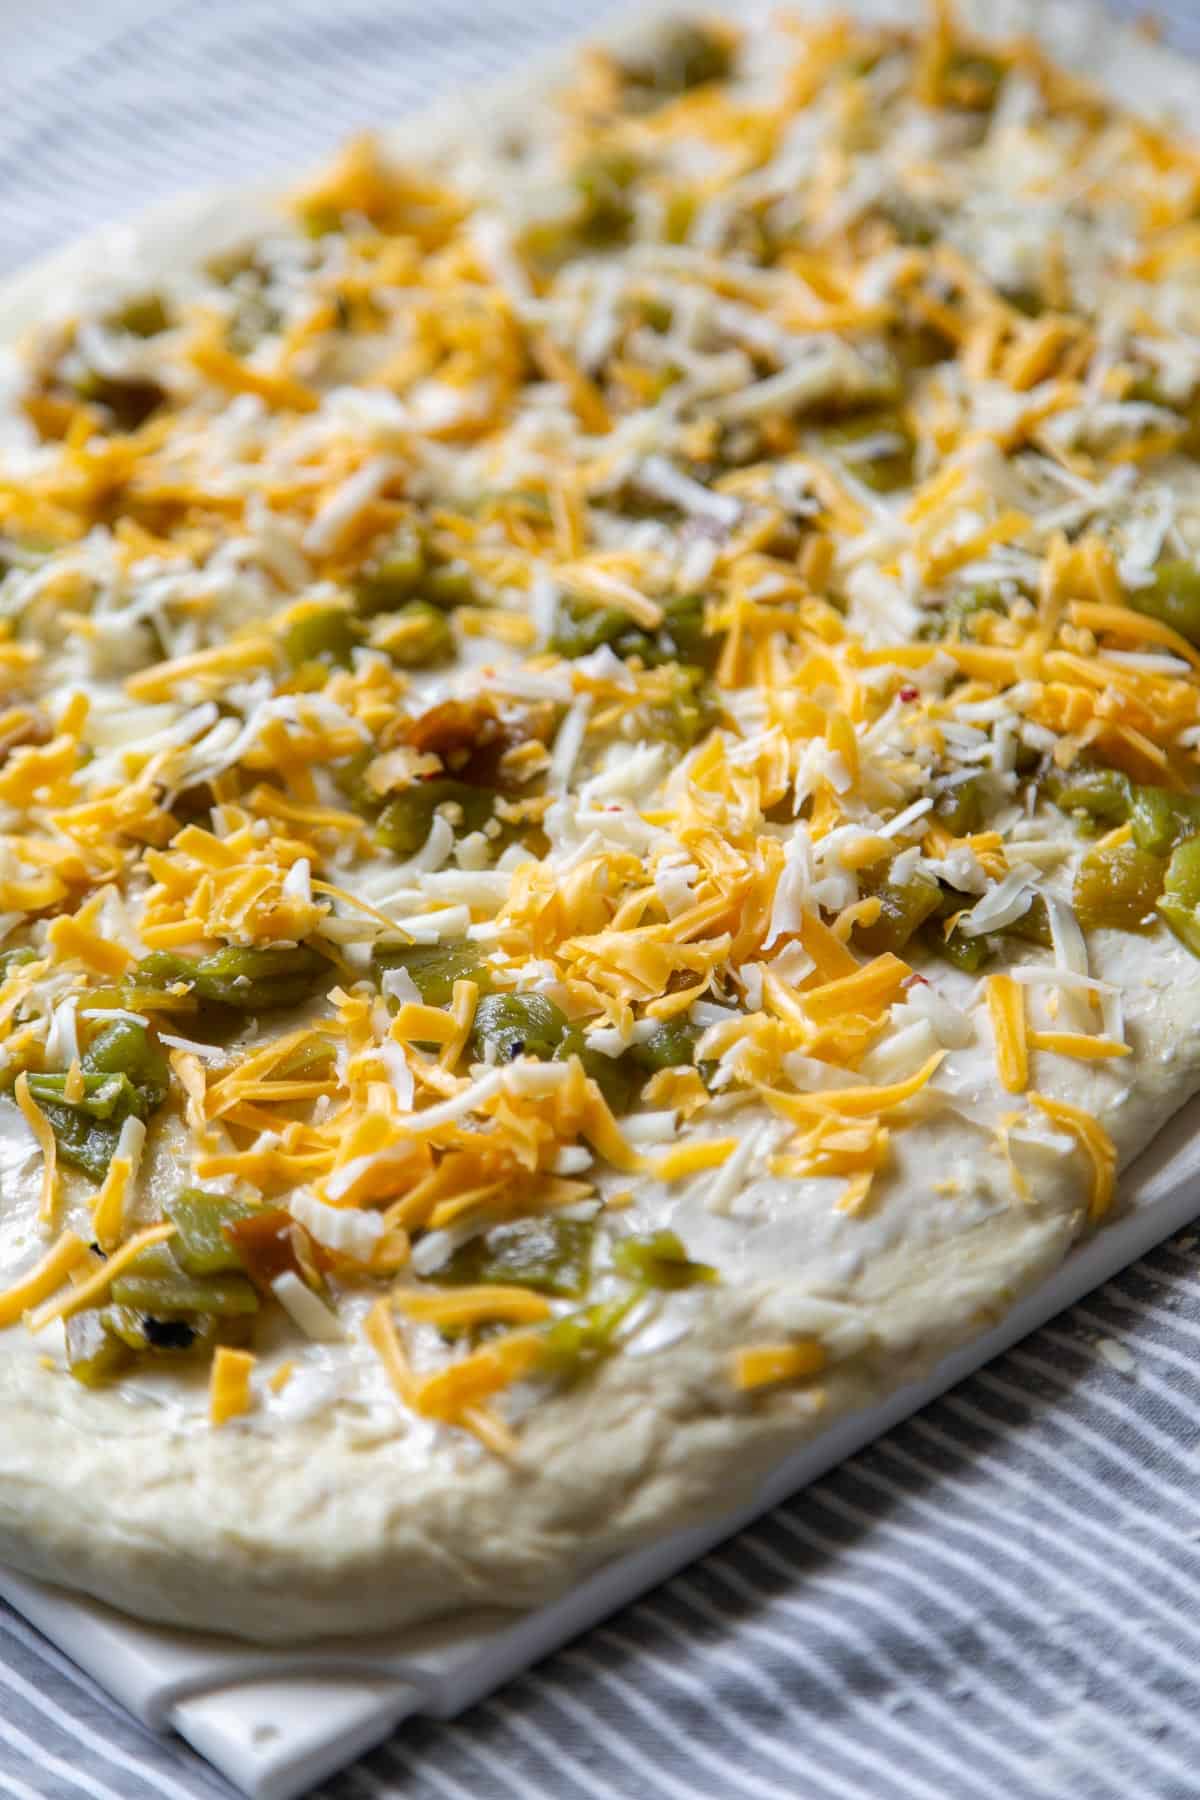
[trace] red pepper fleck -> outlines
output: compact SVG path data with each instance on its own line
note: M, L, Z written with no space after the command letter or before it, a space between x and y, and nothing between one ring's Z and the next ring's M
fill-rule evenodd
M919 689L912 686L907 686L899 690L899 698L905 702L913 702L919 698Z

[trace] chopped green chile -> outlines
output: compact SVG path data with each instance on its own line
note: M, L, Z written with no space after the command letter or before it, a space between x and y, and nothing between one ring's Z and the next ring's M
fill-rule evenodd
M84 1092L76 1102L65 1099L67 1074L35 1073L28 1080L30 1094L42 1109L54 1133L62 1159L98 1181L107 1173L124 1121L132 1115L147 1120L165 1101L171 1079L167 1059L144 1025L122 1018L102 1027L80 1058Z
M922 942L954 967L966 973L976 973L987 963L992 953L986 937L969 937L956 929L946 937L941 921L935 921L922 933Z
M569 1026L551 1060L567 1062L573 1055L578 1057L587 1076L595 1081L611 1111L618 1115L630 1110L641 1084L641 1077L630 1064L629 1056L610 1057L588 1045L584 1032L577 1026Z
M386 640L386 652L394 663L403 668L422 668L451 659L455 655L456 643L453 627L439 606L421 598L408 601L395 610Z
M663 622L652 631L637 626L623 609L615 607L590 608L568 602L560 611L557 627L549 647L559 655L572 660L590 653L606 643L623 661L636 657L647 667L658 667L671 663L690 664L707 671L715 662L720 650L720 638L704 630L704 598L696 593L670 597L662 602Z
M0 981L6 980L18 968L38 959L38 953L28 946L15 946L0 953Z
M176 1235L169 1241L172 1256L186 1274L199 1277L244 1272L244 1261L225 1228L251 1217L263 1209L255 1204L196 1188L188 1188L164 1203L165 1216L176 1225Z
M158 384L146 378L105 376L94 370L89 370L74 383L76 393L81 400L95 403L105 408L120 432L134 432L145 423L167 399L166 391Z
M682 663L670 667L671 694L667 703L649 708L646 721L646 734L650 741L664 740L682 749L688 749L716 724L720 716L720 708L703 667Z
M106 1175L119 1140L120 1127L108 1121L95 1120L71 1105L42 1100L39 1104L53 1131L61 1159L99 1183Z
M1136 611L1168 625L1194 645L1200 645L1200 568L1185 559L1172 559L1159 563L1150 586L1128 590L1125 596L1126 603Z
M1047 949L1052 948L1053 940L1049 912L1044 899L1039 895L1035 895L1025 913L1005 927L1005 934Z
M640 1296L636 1290L622 1299L593 1304L558 1319L542 1331L539 1361L540 1372L569 1384L581 1378L613 1351L620 1327Z
M890 493L912 484L915 443L898 412L868 411L851 418L831 423L822 433L823 444L839 453L853 475L877 493Z
M595 1229L592 1220L565 1219L549 1215L504 1222L459 1248L436 1273L437 1281L453 1285L504 1284L524 1286L555 1297L580 1298L588 1288Z
M618 1272L644 1286L660 1289L673 1290L716 1281L718 1277L715 1268L690 1259L682 1242L674 1231L663 1229L646 1238L629 1237L618 1240L613 1247L613 1263Z
M167 952L153 952L136 967L136 980L162 993L179 983L187 983L190 993L200 1001L252 1013L293 1006L312 996L330 976L330 964L321 954L305 945L289 946L229 946L198 959Z
M979 48L956 48L949 54L941 71L941 97L945 103L962 106L971 110L990 110L1008 73L1008 65Z
M1084 929L1111 928L1136 932L1151 929L1156 921L1156 903L1163 886L1165 866L1162 858L1142 849L1132 842L1095 848L1084 857L1075 876L1073 899L1078 922Z
M100 1387L124 1373L133 1360L134 1353L120 1337L106 1326L102 1311L89 1308L64 1322L67 1365L72 1376L85 1387Z
M224 1316L213 1313L159 1317L122 1305L108 1305L100 1312L101 1321L106 1330L138 1358L187 1355L203 1356L220 1344L235 1346L248 1344L253 1339L255 1319L251 1312Z
M1155 786L1134 783L1123 773L1114 769L1082 767L1050 784L1050 795L1062 811L1083 815L1097 826L1110 827L1130 822L1136 847L1157 856L1166 856L1180 840L1200 830L1200 796Z
M1158 910L1172 931L1194 955L1200 956L1200 834L1186 839L1175 848L1166 869L1162 895L1158 902Z
M145 1026L133 1020L119 1019L101 1028L83 1054L81 1064L85 1076L90 1074L122 1076L131 1082L139 1092L144 1116L162 1104L169 1090L170 1068L165 1054Z
M132 1114L140 1112L140 1097L137 1089L127 1076L94 1074L83 1075L83 1093L76 1099L67 1102L65 1094L68 1077L65 1073L36 1073L28 1077L29 1093L40 1106L49 1103L67 1106L90 1119L119 1123Z
M491 991L491 977L475 946L469 943L441 945L377 945L372 955L372 966L377 978L390 970L405 969L425 1004L446 1008L452 1001L454 983L460 980L472 980L484 995Z
M169 327L170 317L167 305L162 295L152 290L129 298L105 320L108 327L145 339L159 335Z
M443 807L457 809L456 832L467 834L482 829L493 816L495 795L492 790L448 777L440 777L415 783L398 794L383 808L376 822L374 838L379 847L399 856L409 856L422 848L428 838L435 814Z
M1104 768L1078 768L1068 776L1055 779L1050 784L1050 795L1060 809L1067 812L1082 812L1092 820L1108 825L1124 823L1130 816L1132 801L1132 787L1127 776L1118 771Z
M576 225L582 242L597 249L625 241L633 220L633 212L628 193L639 172L639 161L627 151L614 147L594 151L575 165L571 178L580 200L580 212Z
M362 633L353 616L346 608L332 605L306 609L288 627L284 641L285 652L294 669L315 662L338 667L349 667L354 649L362 642Z
M702 1035L702 1029L683 1018L677 1017L656 1024L652 1033L641 1041L631 1045L626 1053L629 1059L636 1067L649 1073L682 1066L690 1066L694 1063L696 1043Z
M873 889L873 897L880 901L879 916L869 924L857 923L853 933L856 945L872 956L889 952L898 953L927 920L941 909L941 891L937 882L930 877L915 872L909 881L898 885L886 880Z
M257 1313L260 1299L252 1283L241 1273L194 1276L183 1272L167 1244L159 1244L143 1250L112 1282L111 1293L113 1303L156 1318L195 1314L229 1318Z
M1192 795L1149 786L1134 787L1130 817L1135 841L1141 849L1157 855L1166 855L1182 839L1200 830L1200 796Z
M361 571L354 585L355 605L362 616L396 612L417 599L447 611L478 600L475 578L467 566L439 553L420 529L408 524L397 531L377 557Z
M698 22L679 20L664 27L648 50L634 58L619 61L617 67L626 88L649 104L680 95L696 87L728 78L733 66L732 52L728 43L713 30Z
M972 775L941 791L935 800L933 814L938 823L954 836L972 835L982 828L986 816L988 787L986 776Z
M486 995L477 1005L471 1036L471 1048L474 1059L503 1064L528 1054L540 1060L550 1060L568 1032L568 1023L560 1008L546 996L538 993L522 994Z

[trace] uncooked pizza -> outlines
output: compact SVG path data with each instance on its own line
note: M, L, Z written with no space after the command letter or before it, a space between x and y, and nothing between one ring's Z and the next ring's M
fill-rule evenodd
M576 58L571 71L450 129L362 141L284 200L186 204L24 279L8 295L0 441L0 1557L148 1617L277 1641L542 1601L612 1555L733 1503L784 1455L990 1325L1114 1210L1116 1173L1200 1083L1200 151L1153 109L1197 80L1149 46L1047 8L1034 38L993 5L969 27L939 10L920 28L844 15L669 21ZM1121 68L1121 106L1080 71Z

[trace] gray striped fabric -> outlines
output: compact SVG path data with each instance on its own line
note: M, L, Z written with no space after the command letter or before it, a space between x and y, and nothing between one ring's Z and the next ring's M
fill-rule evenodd
M1200 1291L1196 1237L1182 1236L750 1532L451 1725L418 1723L322 1791L327 1800L894 1800L1193 1800L1200 1791ZM182 186L261 177L304 161L363 121L386 120L585 27L597 13L570 0L349 0L100 0L45 0L0 15L0 269ZM0 1793L18 1800L214 1800L231 1792L187 1747L153 1741L17 1617L0 1606ZM1172 21L1177 40L1200 48L1200 13L1179 5Z

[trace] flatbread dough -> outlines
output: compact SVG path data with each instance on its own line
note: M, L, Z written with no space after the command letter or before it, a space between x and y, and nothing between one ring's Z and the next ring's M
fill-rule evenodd
M401 1404L362 1322L384 1286L336 1270L333 1299L346 1325L343 1341L321 1345L278 1317L258 1346L253 1411L214 1429L203 1375L142 1364L110 1388L84 1389L65 1369L60 1327L0 1332L0 1558L38 1577L76 1587L146 1618L272 1642L380 1630L468 1608L537 1605L619 1552L743 1499L786 1452L911 1378L992 1322L1052 1270L1084 1229L1102 1183L1081 1133L1001 1087L979 978L905 948L930 987L895 995L898 1014L857 1071L830 1057L825 1083L806 1063L790 1092L903 1081L940 1049L944 1062L912 1099L888 1114L888 1149L862 1210L838 1210L845 1174L771 1172L798 1127L747 1089L667 1128L686 1145L734 1135L733 1155L687 1178L653 1173L671 1141L630 1133L644 1163L633 1175L597 1158L577 1170L605 1202L599 1241L670 1231L721 1279L648 1296L615 1353L568 1387L523 1385L505 1399L516 1452L501 1456L463 1430ZM999 969L1014 970L1038 1029L1113 1039L1131 1053L1095 1062L1035 1049L1039 1089L1099 1122L1123 1166L1200 1086L1200 964L1166 928L1088 933L1088 981L1110 1009L1102 1015L1062 958L1075 872L1089 845L1046 803L1022 824L1014 791L1008 859L1033 858L1032 881L1060 923L1052 950L1006 937ZM268 228L274 198L185 202L17 278L0 297L0 328L7 337L73 312L113 286L132 292ZM1082 7L964 7L967 22L989 32L1026 30L1137 109L1196 108L1198 71ZM431 158L485 194L510 136L563 77L557 70L487 109L397 134L388 150ZM0 1287L18 1279L45 1250L42 1156L15 1101L0 1100ZM179 1064L171 1100L150 1128L131 1217L149 1221L190 1172ZM741 1350L820 1343L819 1378L740 1389L729 1373ZM611 793L640 818L682 791L674 752L637 778L605 748ZM1168 492L1185 546L1200 543L1193 464L1172 458L1140 467L1138 492ZM519 696L494 639L475 638L450 684ZM90 666L93 692L122 694L131 625L122 618ZM956 248L998 281L1005 247L964 213ZM848 586L849 623L868 644L892 644L865 584ZM88 1219L96 1185L65 1170L56 1227ZM290 574L295 546L276 552L289 605L320 579L317 566ZM74 645L49 641L59 695L82 682ZM456 435L440 436L434 393L425 419L452 487ZM201 699L186 692L146 701L176 713L143 721L149 736ZM346 430L373 441L367 404L341 397ZM239 1041L242 1054L284 1029L265 1016ZM459 1349L417 1342L414 1354L435 1368ZM109 914L101 933L133 944L129 917ZM725 1012L753 1011L746 986L723 990ZM1120 521L1126 560L1136 553L1132 504ZM785 923L774 944L760 944L760 965L797 937ZM855 16L905 18L909 8L854 7ZM963 888L964 912L998 883ZM404 459L403 432L374 453ZM267 1380L287 1360L297 1369L277 1390ZM1120 643L1121 653L1162 653L1162 644ZM897 817L907 792L869 817ZM1179 686L1197 679L1186 663L1170 671ZM796 825L785 819L773 835L787 845ZM231 715L247 716L231 677ZM895 841L917 847L925 824ZM479 238L499 258L506 238Z

